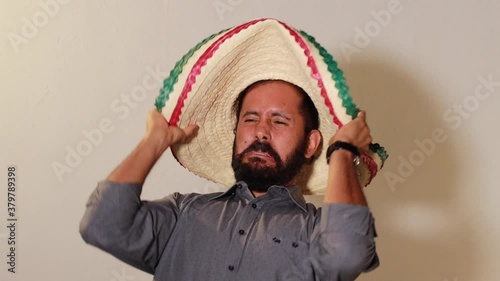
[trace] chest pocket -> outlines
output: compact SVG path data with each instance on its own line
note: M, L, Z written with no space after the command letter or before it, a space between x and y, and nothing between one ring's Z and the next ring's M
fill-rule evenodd
M309 257L309 253L310 243L293 237L285 236L267 235L266 240L266 244L272 252L276 253L276 256L282 258L285 263L289 266L293 265L298 267L302 266L302 263Z

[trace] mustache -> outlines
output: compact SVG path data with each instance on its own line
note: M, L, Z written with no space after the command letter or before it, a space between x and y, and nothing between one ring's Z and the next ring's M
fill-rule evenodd
M273 157L276 162L276 163L280 163L281 159L278 153L271 147L269 143L262 142L258 141L255 141L248 147L242 152L240 154L241 157L247 153L255 151L260 151L268 154L272 157Z

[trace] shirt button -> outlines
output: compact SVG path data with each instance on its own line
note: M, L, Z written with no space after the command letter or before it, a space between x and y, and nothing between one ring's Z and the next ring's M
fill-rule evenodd
M258 206L254 203L250 206L252 206L252 208L256 208Z
M232 271L234 270L234 266L230 265L229 264L228 268L231 272Z
M239 234L242 235L246 234L245 233L245 231L243 230L239 230Z

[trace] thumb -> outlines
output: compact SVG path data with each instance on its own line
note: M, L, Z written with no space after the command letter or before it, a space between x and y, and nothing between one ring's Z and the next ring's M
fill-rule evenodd
M183 140L184 142L190 139L196 135L198 131L199 127L198 125L194 124L189 124L188 126L183 129L185 136Z

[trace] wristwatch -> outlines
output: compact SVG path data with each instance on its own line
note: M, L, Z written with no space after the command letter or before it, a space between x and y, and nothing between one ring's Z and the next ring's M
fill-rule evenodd
M344 149L349 151L353 153L354 157L353 162L355 166L358 166L360 162L360 155L359 151L357 147L349 143L341 141L336 141L329 146L327 150L326 155L327 164L329 164L330 159L332 154L335 150Z

